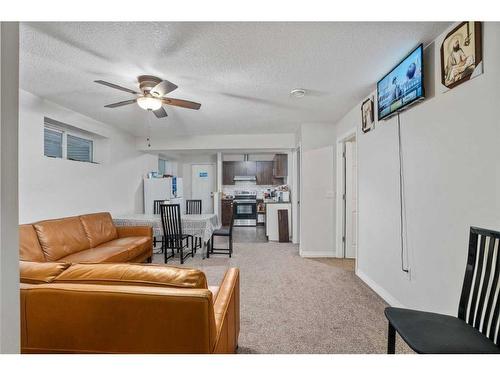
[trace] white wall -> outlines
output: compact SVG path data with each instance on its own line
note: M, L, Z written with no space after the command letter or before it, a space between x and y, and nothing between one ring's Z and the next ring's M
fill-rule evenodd
M135 137L122 132L111 126L92 119L21 90L20 95L19 154L19 222L26 223L42 219L61 217L99 211L109 211L113 214L132 212L142 212L143 204L143 192L142 177L149 171L156 171L158 167L158 156L137 151ZM43 132L44 116L69 124L99 135L101 140L96 145L102 164L94 164L44 157Z
M19 24L15 22L0 22L0 158L0 265L0 353L20 353L19 286L18 220L18 165L17 150L18 128L18 101L19 71Z
M360 131L360 108L356 105L336 126L338 133L358 123L359 209L358 274L389 302L409 307L456 315L467 255L468 231L471 225L500 230L499 170L500 150L500 121L498 116L500 73L500 50L497 45L500 35L500 23L485 23L484 28L484 74L445 93L432 85L439 80L439 43L433 44L426 51L427 76L426 88L429 98L401 114L408 247L410 274L401 271L397 131L396 117L376 124L376 129L364 135Z
M155 137L151 138L150 147L143 137L136 137L136 145L139 150L150 151L156 150L158 151L205 150L234 150L238 151L250 149L266 150L289 149L293 148L296 144L295 133L281 133L279 134L232 134L228 135L224 134L212 135L190 136L168 137L167 138Z

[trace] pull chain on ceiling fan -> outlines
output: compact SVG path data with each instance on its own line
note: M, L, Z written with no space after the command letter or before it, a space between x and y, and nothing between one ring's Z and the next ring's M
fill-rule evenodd
M158 119L168 116L163 104L197 110L201 107L200 103L180 99L165 97L165 95L175 90L178 86L167 80L163 80L157 77L149 75L142 75L138 77L139 88L140 92L135 91L112 83L101 80L96 80L93 82L106 86L133 94L137 96L136 98L115 103L103 106L109 108L114 108L136 103L144 110L152 111Z

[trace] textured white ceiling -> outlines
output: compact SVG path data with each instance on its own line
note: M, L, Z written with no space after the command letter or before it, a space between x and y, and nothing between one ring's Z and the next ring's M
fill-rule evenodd
M116 125L135 135L155 134L164 136L188 134L234 134L294 132L300 123L337 121L372 89L377 80L417 44L430 41L446 28L446 23L174 23L23 23L21 27L21 88L101 121ZM136 77L143 74L157 75L180 86L169 96L203 103L199 111L170 107L166 108L169 115L166 119L158 119L134 105L112 109L102 108L106 104L129 99L132 95L92 83L98 78L137 90ZM310 94L303 99L290 98L289 91L295 87L305 88Z

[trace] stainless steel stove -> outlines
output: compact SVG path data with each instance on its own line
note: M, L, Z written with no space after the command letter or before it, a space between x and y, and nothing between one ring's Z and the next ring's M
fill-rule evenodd
M234 226L256 226L257 222L257 206L256 193L248 191L241 191L236 193L233 202L234 211L233 214L235 215Z

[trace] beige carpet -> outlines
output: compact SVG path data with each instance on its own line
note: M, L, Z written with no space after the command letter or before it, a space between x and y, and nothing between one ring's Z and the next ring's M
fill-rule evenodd
M352 265L334 261L302 258L298 255L298 247L291 244L269 243L235 243L233 258L219 254L203 261L199 252L195 257L186 260L185 266L199 268L205 272L210 285L218 285L227 267L239 267L241 272L241 328L239 340L239 353L386 353L387 323L383 313L386 303L379 297L352 272ZM412 352L409 348L398 338L397 353ZM162 255L155 255L154 263L163 263ZM169 264L179 265L178 259L169 260Z

